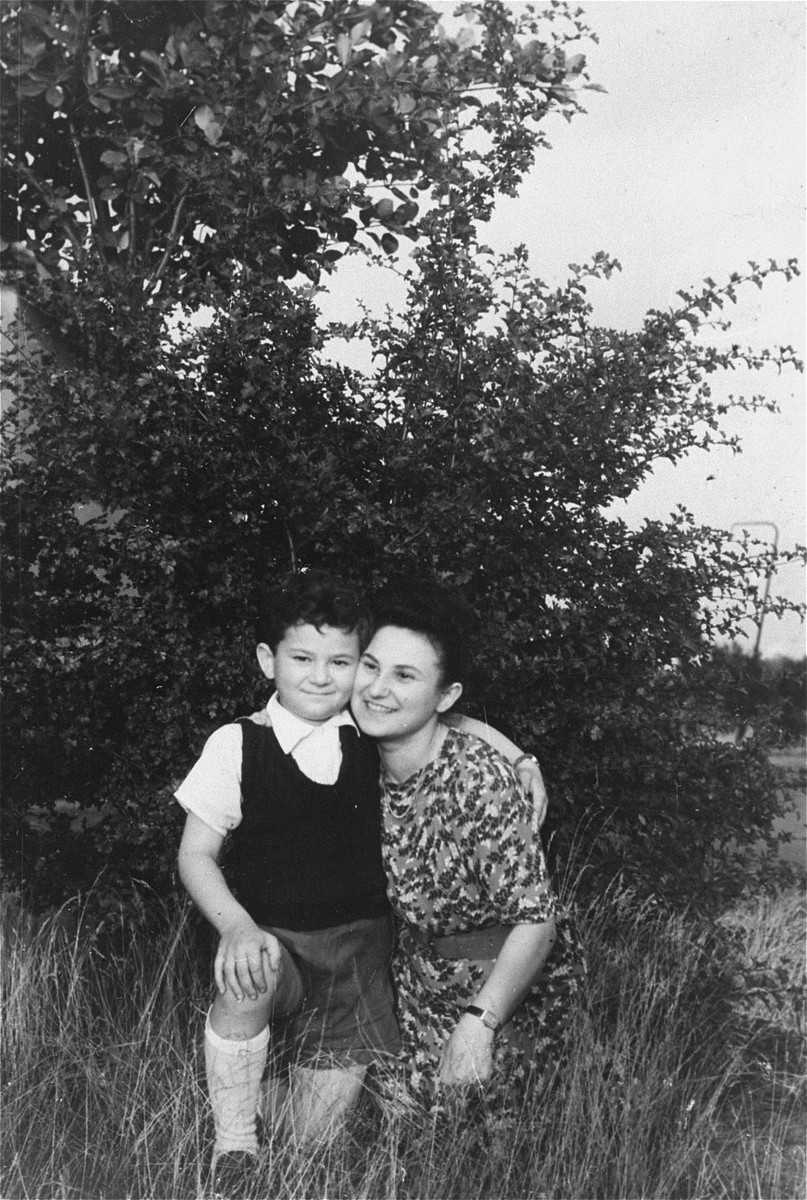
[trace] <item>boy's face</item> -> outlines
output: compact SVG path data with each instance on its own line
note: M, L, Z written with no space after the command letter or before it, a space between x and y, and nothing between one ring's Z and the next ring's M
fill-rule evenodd
M274 654L264 642L257 647L258 661L265 675L275 682L279 702L287 710L303 720L313 724L323 723L346 708L350 698L359 658L359 637L356 631L348 632L325 624L320 628L310 624L300 623L287 629Z

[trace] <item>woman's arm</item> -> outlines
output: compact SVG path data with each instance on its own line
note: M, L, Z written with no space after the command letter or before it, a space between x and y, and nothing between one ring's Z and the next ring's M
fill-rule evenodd
M258 992L265 993L268 988L266 967L273 972L278 969L280 961L280 947L275 937L259 927L232 894L218 864L224 838L193 813L188 812L178 855L179 876L191 897L205 917L219 931L220 939L214 965L215 981L222 996L228 986L239 1002L246 993L254 1001Z
M538 978L555 940L555 921L551 919L539 924L524 924L515 926L505 942L489 976L471 1003L478 1008L492 1012L502 1026L512 1016ZM488 1027L477 1015L462 1013L444 1048L440 1068L440 1078L443 1083L458 1085L477 1085L486 1081L492 1071L494 1030Z
M487 723L462 714L450 711L442 715L441 720L457 729L475 735L495 749L514 766L521 785L531 797L535 808L537 824L539 828L543 823L547 812L548 798L540 767L536 759L532 757L526 757L521 749L503 734Z

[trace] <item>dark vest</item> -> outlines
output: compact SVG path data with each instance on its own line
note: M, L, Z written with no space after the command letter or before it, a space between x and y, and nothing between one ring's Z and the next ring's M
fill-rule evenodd
M225 873L237 897L258 924L302 931L322 929L364 918L381 916L388 912L385 875L381 855L381 827L378 753L374 744L348 727L339 727L343 761L335 785L320 785L303 774L290 754L284 754L272 729L245 719L240 721L243 737L242 778L242 822L234 831L225 861Z

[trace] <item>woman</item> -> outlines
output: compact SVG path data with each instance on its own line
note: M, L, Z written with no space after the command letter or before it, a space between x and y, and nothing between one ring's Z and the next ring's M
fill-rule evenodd
M576 985L568 955L555 953L543 979L541 974L556 940L556 903L549 884L533 802L523 793L509 764L481 740L451 727L442 718L461 695L465 646L460 609L449 594L433 587L383 599L377 608L376 631L360 662L351 705L360 729L377 740L382 766L385 860L392 904L402 924L395 972L404 1049L414 1090L429 1093L435 1083L468 1086L503 1082L515 1070L523 1075L536 1062L542 1070L562 1031L565 1001Z

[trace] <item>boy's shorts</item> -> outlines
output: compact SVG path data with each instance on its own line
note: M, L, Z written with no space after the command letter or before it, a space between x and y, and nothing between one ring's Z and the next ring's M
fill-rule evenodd
M265 927L282 943L281 974L273 1019L286 1021L285 1042L298 1063L319 1067L369 1064L381 1054L396 1054L400 1049L400 1037L394 1011L394 997L390 974L393 939L392 916L359 920L322 930L307 932Z

